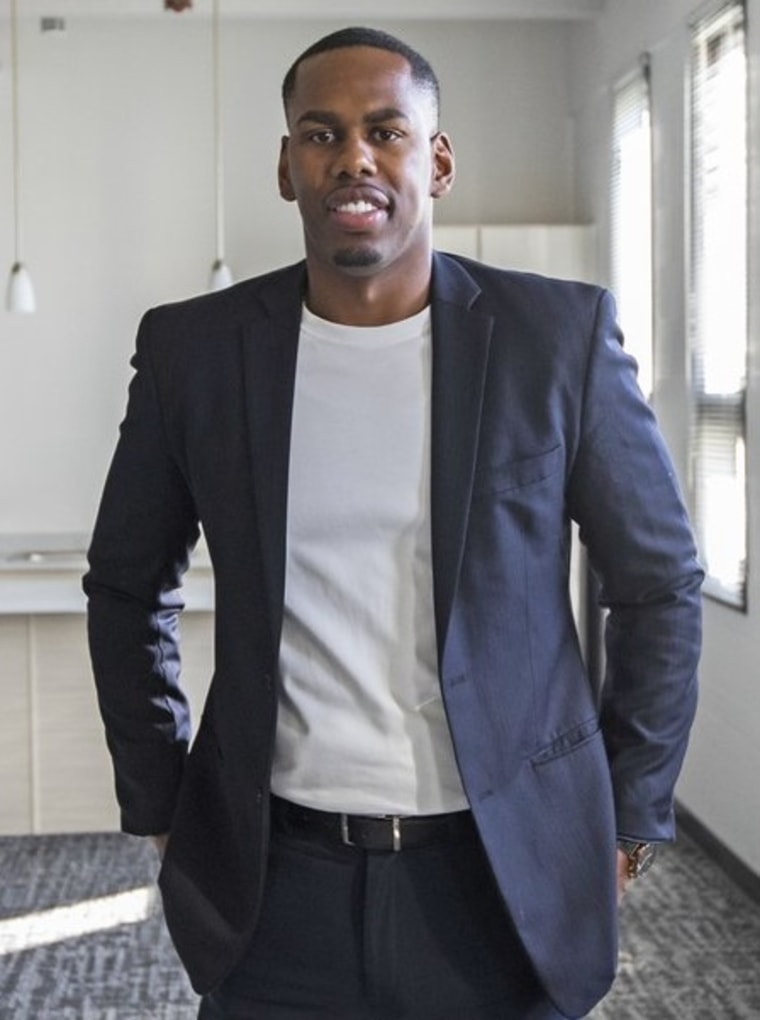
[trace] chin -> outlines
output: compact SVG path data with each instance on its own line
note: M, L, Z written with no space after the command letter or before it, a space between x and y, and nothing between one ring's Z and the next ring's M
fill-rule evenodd
M341 269L366 270L370 270L380 264L383 256L377 250L365 248L349 248L337 251L333 257L333 264Z

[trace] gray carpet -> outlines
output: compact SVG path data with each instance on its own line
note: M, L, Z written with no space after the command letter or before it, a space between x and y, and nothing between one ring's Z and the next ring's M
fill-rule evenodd
M150 892L157 868L153 848L139 840L113 834L78 836L0 838L0 1019L5 1020L195 1020L197 1004L163 927L159 904ZM620 973L612 994L591 1015L592 1020L760 1020L760 907L743 893L685 836L674 847L665 848L655 869L631 891L624 908ZM45 912L36 925L31 923L38 912Z

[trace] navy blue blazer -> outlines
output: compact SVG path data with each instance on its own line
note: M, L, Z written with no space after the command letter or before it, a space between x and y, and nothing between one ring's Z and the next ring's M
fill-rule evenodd
M488 268L468 260L435 254L431 299L433 349L431 505L435 614L441 687L463 782L505 904L541 979L560 1010L570 1017L585 1015L613 981L617 950L615 835L663 841L673 837L673 793L695 708L702 572L671 462L616 328L612 298L601 288ZM278 656L284 594L289 437L305 267L301 264L211 294L149 311L140 326L128 407L97 519L86 578L91 654L125 830L142 835L172 830L160 877L168 926L196 989L202 993L217 984L241 954L256 924L268 845L268 787L275 727ZM180 585L201 521L216 576L215 671L192 751L188 707L181 689L177 621L182 605ZM605 685L599 707L582 660L568 592L571 520L577 521L607 609Z

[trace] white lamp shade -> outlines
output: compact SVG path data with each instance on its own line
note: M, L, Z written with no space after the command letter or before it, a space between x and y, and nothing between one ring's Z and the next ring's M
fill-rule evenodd
M232 272L223 259L218 259L214 261L211 269L209 281L209 291L216 291L221 290L229 286L234 282Z
M23 263L17 262L12 265L8 282L6 298L6 307L9 312L16 312L33 313L36 309L36 302L34 290L31 278Z

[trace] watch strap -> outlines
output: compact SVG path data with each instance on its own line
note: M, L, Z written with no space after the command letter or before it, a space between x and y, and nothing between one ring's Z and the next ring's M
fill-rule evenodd
M656 844L640 841L635 841L623 839L618 839L617 844L619 848L628 857L628 878L633 879L641 877L652 867L657 851Z

